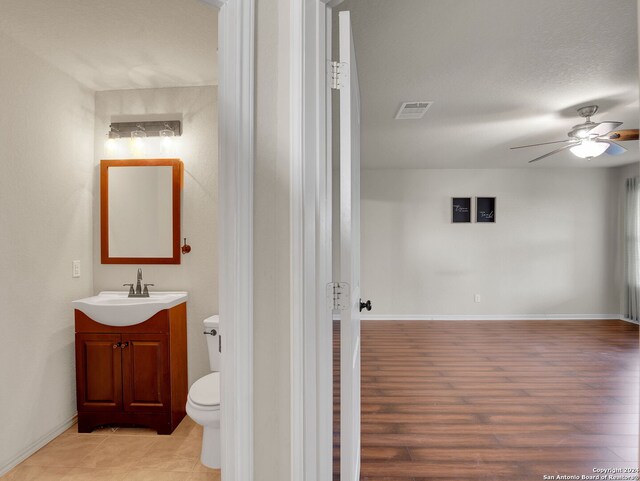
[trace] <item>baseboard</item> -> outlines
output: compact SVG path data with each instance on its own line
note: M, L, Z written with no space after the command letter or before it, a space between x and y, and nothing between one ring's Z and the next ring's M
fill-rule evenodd
M71 418L51 430L46 434L22 450L7 463L0 467L0 476L2 476L8 472L30 456L61 434L72 426L77 422L77 414L74 414Z
M363 314L360 318L364 321L422 321L426 320L433 321L491 321L520 320L524 321L533 320L607 320L612 319L619 320L623 319L620 314L550 314L506 315L502 314L496 315L470 315L466 314L454 315L426 315L422 314L410 315ZM334 320L340 320L339 315L334 315Z

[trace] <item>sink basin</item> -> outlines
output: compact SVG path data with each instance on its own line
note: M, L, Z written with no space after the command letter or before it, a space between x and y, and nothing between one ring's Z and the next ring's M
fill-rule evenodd
M161 310L168 309L187 301L187 292L151 292L150 297L128 298L128 292L120 291L104 291L95 296L73 301L72 304L74 308L79 310L95 321L110 326L130 326L144 322Z

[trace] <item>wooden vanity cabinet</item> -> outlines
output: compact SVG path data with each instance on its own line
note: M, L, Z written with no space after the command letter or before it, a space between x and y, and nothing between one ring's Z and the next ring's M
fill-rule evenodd
M96 427L102 425L140 425L156 429L159 434L170 434L184 417L188 390L187 377L186 302L170 309L159 312L145 322L133 326L117 327L104 325L92 320L79 310L75 310L78 432L90 432Z

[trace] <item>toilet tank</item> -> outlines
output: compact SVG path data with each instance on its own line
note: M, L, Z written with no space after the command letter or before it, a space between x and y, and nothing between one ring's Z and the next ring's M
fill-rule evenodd
M204 319L204 330L206 337L209 358L210 370L216 372L220 371L220 345L219 316L215 315Z

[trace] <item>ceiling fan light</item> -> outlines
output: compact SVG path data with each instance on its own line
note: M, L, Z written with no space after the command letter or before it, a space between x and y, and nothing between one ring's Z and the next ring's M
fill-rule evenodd
M583 140L581 143L570 148L571 152L578 157L583 158L591 158L596 157L603 154L609 147L609 143L590 140Z

